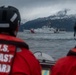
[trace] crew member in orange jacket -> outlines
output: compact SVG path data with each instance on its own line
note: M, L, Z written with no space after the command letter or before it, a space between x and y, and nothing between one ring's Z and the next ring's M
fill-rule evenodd
M18 9L12 6L8 6L8 7L3 6L1 7L0 8L0 75L41 75L41 67L39 63L39 62L32 53L29 49L28 45L22 40L18 38L16 38L16 35L18 31L18 28L20 24L21 19L20 16Z
M68 52L67 56L64 57L59 59L56 63L54 67L53 68L51 75L76 75L76 47L72 49Z

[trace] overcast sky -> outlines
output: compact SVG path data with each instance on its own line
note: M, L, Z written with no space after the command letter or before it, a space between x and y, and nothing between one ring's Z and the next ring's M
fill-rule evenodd
M5 6L10 5L12 5L18 8L21 14L22 21L35 19L41 17L46 17L56 13L57 12L61 10L68 9L70 9L69 13L73 14L71 13L75 14L76 12L76 0L0 0L0 5L2 6L3 5L7 5Z

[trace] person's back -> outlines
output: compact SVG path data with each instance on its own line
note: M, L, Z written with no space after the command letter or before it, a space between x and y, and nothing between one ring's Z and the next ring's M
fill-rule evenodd
M18 9L15 9L17 8L11 6L7 7L2 6L4 7L0 7L0 75L41 75L41 67L38 60L37 60L33 54L29 49L29 47L24 41L20 39L15 37L18 30L18 27L20 23L21 18L20 20L20 15Z
M76 75L76 48L74 48L68 52L67 56L62 58L58 60L53 68L51 75Z

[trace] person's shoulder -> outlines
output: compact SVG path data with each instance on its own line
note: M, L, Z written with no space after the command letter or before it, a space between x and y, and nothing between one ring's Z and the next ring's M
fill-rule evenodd
M22 52L18 53L22 58L30 64L30 63L32 64L35 63L33 64L38 64L39 62L34 55L33 52L32 52L29 50L25 48L24 49L23 47Z
M23 42L25 41L18 37L12 37L10 38L18 41L23 41Z
M64 56L66 57L59 58L56 62L56 64L60 64L64 63L67 59L69 57Z
M21 56L27 59L27 58L32 59L30 58L35 58L35 57L32 51L28 49L24 48L18 48L17 51Z

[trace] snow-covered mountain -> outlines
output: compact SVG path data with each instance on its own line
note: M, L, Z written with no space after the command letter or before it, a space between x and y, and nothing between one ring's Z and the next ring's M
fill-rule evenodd
M46 17L38 18L27 22L22 25L22 30L23 28L26 29L37 28L41 27L45 25L49 25L53 27L59 28L63 28L67 30L68 31L73 31L74 24L76 20L76 14L68 14L68 11L70 10L66 9L61 11L60 11L53 15Z

